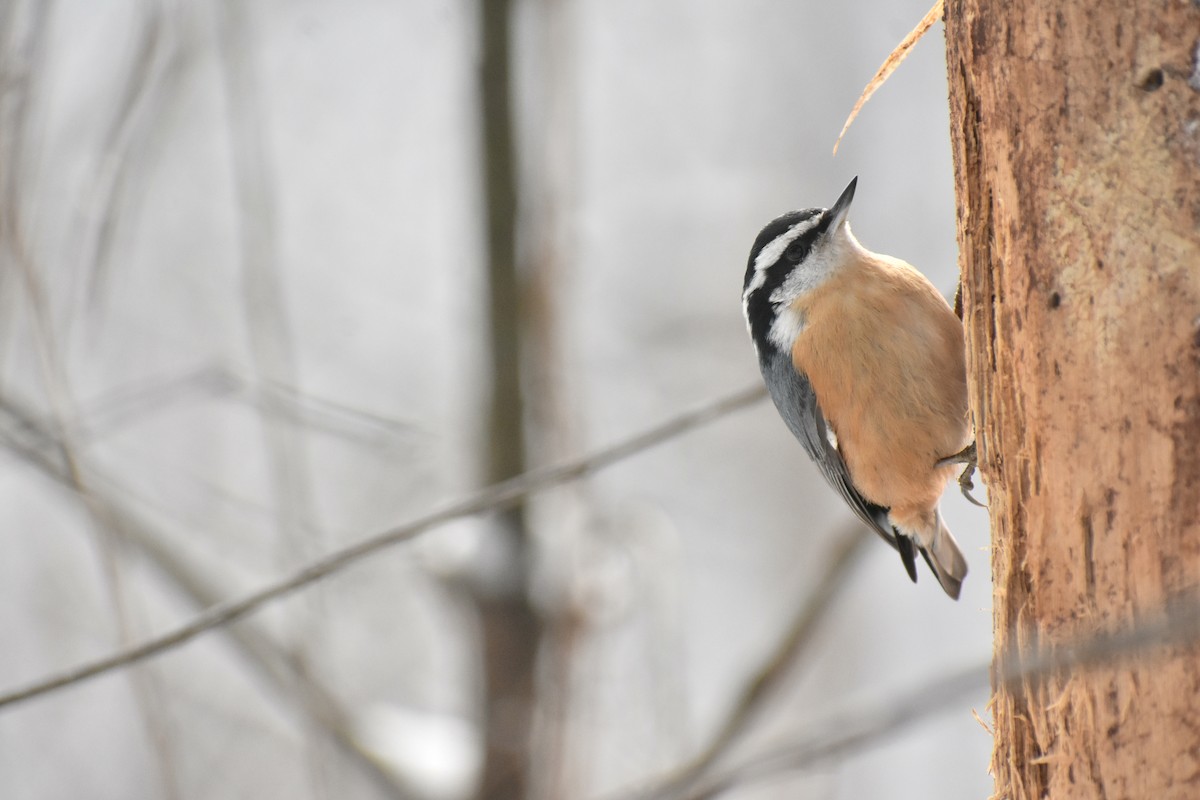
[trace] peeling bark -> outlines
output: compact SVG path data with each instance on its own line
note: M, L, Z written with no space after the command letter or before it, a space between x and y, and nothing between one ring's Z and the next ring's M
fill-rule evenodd
M1033 639L1045 645L1123 624L1200 582L1200 40L1200 4L1009 0L946 0L945 21L968 363L982 470L990 490L996 657ZM1190 798L1200 796L1200 662L1196 648L1175 648L1140 660L1038 682L1016 693L998 687L993 704L996 738L992 765L999 798Z

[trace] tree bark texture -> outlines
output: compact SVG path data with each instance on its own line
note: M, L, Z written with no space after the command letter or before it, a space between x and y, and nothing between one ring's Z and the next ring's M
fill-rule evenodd
M947 0L945 11L951 118L970 381L982 470L989 489L997 658L1034 640L1043 646L1127 624L1139 614L1153 614L1174 594L1196 587L1200 573L1200 63L1200 2L1110 0ZM999 798L1200 798L1200 659L1197 649L1180 647L1090 670L1029 683L1017 691L997 686L993 703L996 737L992 766Z

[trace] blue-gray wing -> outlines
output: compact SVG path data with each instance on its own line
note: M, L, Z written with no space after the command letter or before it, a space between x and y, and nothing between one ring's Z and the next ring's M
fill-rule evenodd
M789 357L781 353L775 353L769 362L761 364L769 391L780 414L789 428L818 467L826 480L843 498L856 515L894 548L900 551L907 568L912 561L912 543L907 540L899 541L893 531L887 516L887 509L865 499L854 486L844 460L832 441L822 412L811 384L806 375L795 369Z

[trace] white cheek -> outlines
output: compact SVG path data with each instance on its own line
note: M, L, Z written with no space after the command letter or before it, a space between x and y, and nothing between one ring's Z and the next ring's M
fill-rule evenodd
M789 306L783 306L778 309L776 318L773 322L769 332L769 337L774 345L784 352L790 352L795 340L803 332L805 325L804 315Z
M789 351L796 339L805 328L806 322L803 314L790 307L794 301L817 288L838 272L845 263L856 256L863 249L850 233L848 224L843 224L836 234L829 239L826 244L810 254L801 268L793 271L779 288L772 292L770 300L778 312L769 333L772 342L783 351Z
M759 253L754 262L754 274L750 283L746 288L743 295L744 299L762 286L766 281L768 268L780 259L788 246L795 240L816 226L821 221L822 215L817 214L796 224L767 244Z
M803 263L802 267L795 270L789 275L783 284L772 293L770 300L776 304L787 304L819 287L835 273L844 261L844 250L840 242L835 239L809 256Z

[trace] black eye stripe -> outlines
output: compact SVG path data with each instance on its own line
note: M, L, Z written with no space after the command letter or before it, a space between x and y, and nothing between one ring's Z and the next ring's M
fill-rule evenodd
M788 253L794 245L799 249L798 262L806 256L816 237L807 232L795 240L778 260L766 268L763 283L747 299L746 307L747 319L755 339L763 350L763 354L774 347L769 338L768 333L775 316L770 299L773 293L783 285L787 277L796 266L789 258Z
M806 258L818 238L824 233L826 226L823 219L812 228L803 232L785 248L773 263L763 266L757 287L745 297L745 314L753 337L758 344L760 356L764 357L776 347L769 339L768 333L775 314L770 301L771 294L781 286L797 264ZM799 224L812 220L815 216L824 213L825 209L807 209L787 213L777 218L763 228L754 242L747 266L743 287L744 292L756 281L755 263L764 249Z
M750 252L747 275L744 285L748 285L752 276L754 263L761 251L772 242L797 224L810 219L817 214L822 213L823 209L805 209L784 214L767 224L759 233Z
M809 235L804 235L789 244L784 254L787 260L792 264L796 264L802 261L810 249L813 241L813 237Z

